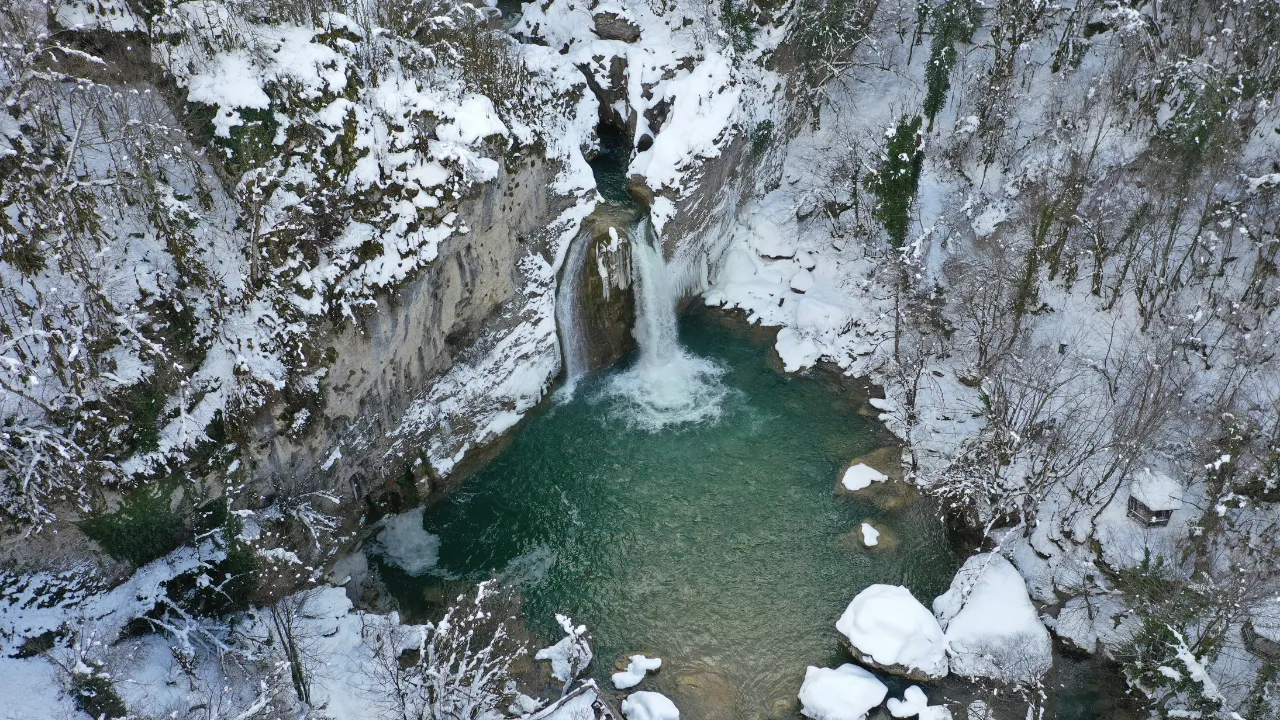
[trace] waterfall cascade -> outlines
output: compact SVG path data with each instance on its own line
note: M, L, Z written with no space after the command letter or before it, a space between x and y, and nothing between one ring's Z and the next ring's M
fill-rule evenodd
M589 233L584 232L571 241L561 278L555 311L566 378L565 383L557 393L557 400L563 403L573 398L578 382L590 371L590 357L585 336L580 283L592 237Z
M633 272L637 293L635 336L639 346L639 357L631 368L610 378L606 392L619 401L625 419L634 426L656 431L668 425L717 419L727 389L718 381L724 370L714 362L692 355L681 346L678 339L676 309L679 291L663 258L658 240L645 218L632 227L629 235Z

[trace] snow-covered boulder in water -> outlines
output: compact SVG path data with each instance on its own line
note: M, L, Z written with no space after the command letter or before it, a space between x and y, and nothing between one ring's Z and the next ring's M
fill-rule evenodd
M535 660L545 660L551 662L553 677L567 684L580 675L590 663L593 657L593 653L586 635L587 629L585 625L575 626L570 618L558 613L555 618L567 635L554 645L540 650L535 655Z
M1029 598L1025 582L1011 563L999 554L983 553L969 558L954 578L948 591L933 601L934 612L949 644L951 672L968 677L984 677L1006 682L1029 682L1042 677L1052 665L1052 649L1050 637Z
M801 714L812 720L864 720L868 712L882 703L887 695L887 687L868 670L853 664L845 664L836 669L808 667L804 682L798 694L802 707Z
M952 713L944 706L929 706L927 697L921 688L913 685L907 688L902 699L890 698L887 703L887 707L891 715L896 718L916 717L920 720L952 720Z
M631 688L639 684L644 678L647 672L657 670L661 667L663 661L659 658L650 658L641 654L630 656L629 663L624 671L615 673L611 677L613 683L618 690Z
M922 681L936 680L948 674L947 644L943 631L935 617L905 587L878 584L869 586L856 596L839 619L836 625L855 657L865 664L890 673Z
M858 463L846 469L841 480L841 485L847 492L855 492L867 488L873 483L887 481L887 476L865 463Z
M679 720L680 715L678 709L670 699L660 693L648 691L640 691L630 695L621 703L621 711L628 720Z

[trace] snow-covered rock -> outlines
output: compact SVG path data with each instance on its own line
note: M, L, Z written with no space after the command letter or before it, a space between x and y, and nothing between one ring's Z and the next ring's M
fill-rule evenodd
M842 476L841 484L844 489L852 493L870 486L874 482L883 482L888 479L886 475L863 463L858 463L848 468Z
M935 617L904 587L878 584L867 587L856 596L836 623L836 628L843 636L855 656L862 662L883 671L923 681L933 680L946 676L948 672L947 644L943 631Z
M598 698L598 694L594 687L588 686L579 691L571 694L531 716L528 720L595 720L597 716L594 705Z
M660 693L648 691L640 691L630 695L621 703L621 709L627 720L679 720L680 715L677 707L670 699Z
M1088 652L1098 652L1100 643L1102 649L1114 651L1130 641L1141 624L1140 620L1125 607L1117 593L1092 593L1071 598L1062 606L1056 618L1046 621L1056 634Z
M920 687L914 685L907 688L902 699L890 698L886 704L891 715L896 718L912 717L917 715L928 706L927 696Z
M795 256L796 248L793 241L784 237L782 230L772 221L762 217L757 217L752 220L750 227L751 233L751 244L761 257L772 259L790 258Z
M587 629L585 625L574 626L571 619L566 616L557 614L557 620L567 635L554 645L540 650L535 655L535 660L546 660L551 662L553 677L565 683L570 682L580 674L592 660L593 654L586 635Z
M880 531L876 530L871 524L864 522L860 525L860 530L862 537L864 546L869 547L877 546L879 541Z
M778 333L775 347L784 364L784 371L793 372L812 366L822 355L821 349L813 339L802 335L790 328L785 328Z
M891 698L887 702L887 706L891 715L896 718L917 717L921 720L952 720L952 715L949 709L944 706L929 706L927 697L921 687L913 685L907 688L902 699Z
M806 293L814 287L815 279L810 271L803 269L794 274L790 281L790 288L797 293Z
M661 667L663 661L659 658L649 658L641 654L630 656L628 666L624 671L613 674L611 678L615 687L620 690L631 688L639 684L644 678L647 672L657 670Z
M887 695L887 687L868 670L852 664L845 664L836 669L808 667L804 681L798 695L802 705L801 714L812 720L864 720L868 712L882 703Z
M1052 665L1052 647L1049 635L1030 600L1025 583L1012 564L1002 556L992 553L982 553L969 558L954 578L948 591L934 600L933 607L940 626L944 629L949 647L951 672L968 677L984 677L1006 682L1030 682L1043 676Z

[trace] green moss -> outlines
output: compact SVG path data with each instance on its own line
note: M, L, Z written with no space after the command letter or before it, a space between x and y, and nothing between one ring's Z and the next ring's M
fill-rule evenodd
M181 517L170 510L173 494L178 486L175 481L163 485L138 488L128 494L119 510L113 513L93 515L81 523L82 530L112 556L139 566L158 558L187 542L192 536Z

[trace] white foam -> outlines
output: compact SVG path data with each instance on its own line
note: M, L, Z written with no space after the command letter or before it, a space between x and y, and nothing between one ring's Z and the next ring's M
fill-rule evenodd
M390 563L400 568L411 575L419 575L436 566L439 558L440 538L436 535L426 532L423 526L424 508L419 508L403 514L386 518L382 522L383 528L376 538L376 550Z
M719 380L726 370L714 362L688 353L678 342L675 305L677 299L666 264L659 250L651 244L648 222L642 221L631 233L632 262L637 281L635 291L637 296L635 336L640 347L640 357L631 368L612 377L604 390L607 396L617 400L620 418L633 428L654 431L673 425L718 420L727 390Z

